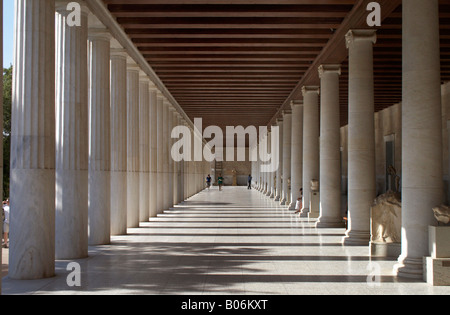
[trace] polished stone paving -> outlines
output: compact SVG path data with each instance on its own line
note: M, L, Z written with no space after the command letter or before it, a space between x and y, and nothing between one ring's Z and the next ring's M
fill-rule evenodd
M81 267L81 287L70 288L66 281L71 271L66 271L69 261L57 261L57 277L36 281L14 281L7 278L3 279L3 294L178 294L251 295L370 294L450 294L450 287L433 287L425 283L396 278L392 271L396 260L370 259L367 247L344 247L340 245L345 229L315 229L313 220L301 219L258 192L240 187L226 187L221 193L215 188L202 192L191 198L182 205L167 211L136 229L129 229L127 236L112 237L112 245L91 247L89 258L77 261Z

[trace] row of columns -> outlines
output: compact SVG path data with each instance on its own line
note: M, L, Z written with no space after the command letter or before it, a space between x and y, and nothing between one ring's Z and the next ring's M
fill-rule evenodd
M38 279L54 276L56 258L66 260L88 257L88 246L109 244L112 235L125 235L128 228L133 228L186 199L203 189L203 178L209 166L203 162L172 162L170 152L173 141L171 137L172 127L188 124L127 53L125 49L118 47L106 28L97 26L88 28L89 11L85 5L81 5L81 26L73 27L66 22L71 11L67 10L68 1L41 0L17 0L16 5L16 21L12 122L11 177L11 243L9 275L13 279Z
M423 257L428 255L428 226L433 224L432 207L442 203L443 193L440 68L439 13L437 0L412 0L403 4L403 58L402 153L402 252L395 270L400 276L421 279L423 271ZM260 172L261 161L256 162L253 167L257 180L255 188L261 191L275 189L274 199L291 208L297 198L299 187L303 187L303 208L300 213L305 216L309 210L310 180L320 178L320 216L316 224L317 228L342 227L341 201L339 77L341 72L340 65L324 64L319 67L320 86L303 86L303 103L292 102L291 109L285 110L275 124L283 129L279 150L282 161L276 175L276 186L267 178L273 175ZM349 30L345 39L349 51L348 150L348 226L342 245L368 246L370 241L370 208L376 196L375 151L373 46L376 42L376 30ZM319 123L319 93L320 97L320 128Z

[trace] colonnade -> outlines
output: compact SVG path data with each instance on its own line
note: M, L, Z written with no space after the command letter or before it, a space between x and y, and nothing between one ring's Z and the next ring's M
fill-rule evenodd
M81 26L73 27L68 25L67 1L41 0L17 0L16 20L12 121L11 172L11 243L9 275L13 279L38 279L54 276L56 259L74 259L87 257L88 245L109 244L112 235L125 234L128 227L134 227L202 190L209 163L201 162L175 162L170 158L172 126L187 125L194 135L192 124L150 77L107 28L82 4ZM442 147L438 0L410 0L403 3L403 178L402 251L396 271L402 276L417 278L422 277L422 257L427 254L428 244L427 230L432 220L431 208L442 201ZM339 209L341 188L339 133L339 85L340 65L325 63L319 67L320 81L316 85L303 87L303 100L295 101L276 120L280 135L279 144L272 146L279 154L280 162L277 170L268 174L260 171L261 161L253 163L255 187L271 198L292 209L303 187L303 216L308 216L311 179L320 180L320 216L317 222L317 228L343 226ZM370 206L376 195L375 170L373 45L376 41L376 30L350 30L345 38L349 52L348 226L343 245L368 245L370 238Z
M423 257L428 254L428 226L433 224L432 208L443 201L442 140L439 23L438 1L411 0L403 2L403 46L402 161L402 252L395 270L399 276L422 279L423 267ZM310 183L312 179L320 180L320 215L316 224L316 228L342 227L341 200L339 77L341 73L341 66L337 64L323 64L318 68L320 81L317 86L303 86L303 100L296 101L276 119L276 125L283 129L278 148L282 161L272 185L271 174L263 174L260 169L261 161L253 163L255 183L254 187L260 191L275 190L274 200L284 205L292 204L298 197L299 181L303 186L303 201L302 216L307 216L309 209ZM376 42L376 31L369 29L350 29L345 38L349 54L348 145L348 228L342 242L344 246L370 246L370 208L376 196L374 104L374 70L373 47ZM257 150L256 144L250 149ZM320 94L320 112L318 107Z
M102 25L82 2L80 26L70 26L67 20L71 11L66 8L69 1L39 0L18 0L16 11L16 21L12 121L11 176L11 221L9 277L13 279L39 279L53 276L55 272L55 260L70 260L88 257L88 246L110 244L111 236L127 234L127 228L134 228L204 189L204 176L209 172L209 162L174 162L170 154L174 141L171 137L172 127L183 125L189 127L193 138L193 125L169 100L107 28Z

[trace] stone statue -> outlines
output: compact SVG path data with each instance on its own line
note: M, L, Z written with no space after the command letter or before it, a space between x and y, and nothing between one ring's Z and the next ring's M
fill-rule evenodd
M401 236L402 218L400 194L389 190L387 193L378 197L374 202L371 209L372 223L372 242L393 243L401 243Z
M436 207L433 208L434 215L436 219L439 223L448 224L450 223L450 207L443 205L442 206Z

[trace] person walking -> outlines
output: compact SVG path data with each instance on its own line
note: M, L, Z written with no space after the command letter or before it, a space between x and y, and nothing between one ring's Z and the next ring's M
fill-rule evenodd
M222 191L222 189L224 178L223 179L222 174L219 174L218 180L219 190L220 191Z
M249 174L248 179L248 189L251 190L252 188L251 189L252 182L252 178L251 174Z
M4 238L4 244L2 244L4 248L8 248L9 230L10 213L9 198L5 203L3 208L4 214L3 228Z
M208 190L210 190L211 184L211 177L209 173L206 179L206 182Z

